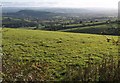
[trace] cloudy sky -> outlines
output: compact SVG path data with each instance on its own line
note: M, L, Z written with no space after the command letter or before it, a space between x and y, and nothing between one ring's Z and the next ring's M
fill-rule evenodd
M70 8L68 7L72 8L76 8L91 7L95 7L110 8L118 8L118 4L119 0L2 0L1 2L2 6L4 6L13 7L11 6L15 7L13 6L18 7L67 7Z

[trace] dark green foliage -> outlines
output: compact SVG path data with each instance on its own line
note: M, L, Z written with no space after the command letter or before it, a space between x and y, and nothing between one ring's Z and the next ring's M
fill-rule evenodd
M35 22L31 22L20 19L10 18L5 18L7 19L3 19L3 21L2 26L7 27L13 28L26 27L35 27L37 24Z

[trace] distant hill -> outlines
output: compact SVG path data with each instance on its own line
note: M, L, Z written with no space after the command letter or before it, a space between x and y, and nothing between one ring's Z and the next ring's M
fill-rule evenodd
M117 9L110 9L96 8L45 8L35 7L37 8L33 7L3 7L3 13L14 13L19 12L17 13L22 12L30 12L34 13L32 12L37 13L43 13L41 12L45 13L49 13L49 15L52 14L50 15L54 14L52 15L56 14L63 15L61 14L66 15L72 16L70 15L74 16L87 17L85 16L89 17L89 16L93 17L97 17L102 16L100 17L105 16L117 16L118 12Z
M47 18L58 15L55 13L47 12L43 11L29 10L21 10L17 12L7 13L3 13L3 16L7 16L19 18L24 18L28 17L37 18Z
M16 12L16 14L21 15L27 16L25 15L32 16L45 16L54 14L54 13L42 11L29 10L23 10Z

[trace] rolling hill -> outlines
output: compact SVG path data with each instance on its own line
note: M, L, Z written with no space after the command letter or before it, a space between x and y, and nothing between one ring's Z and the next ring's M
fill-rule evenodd
M57 13L55 13L43 11L29 10L20 10L20 11L9 13L3 13L3 16L6 17L10 17L19 18L17 17L22 18L41 18L45 19L55 16L60 15Z
M68 32L81 33L94 34L101 34L102 31L104 33L102 34L111 35L119 35L118 26L118 24L116 23L110 23L112 24L108 24L96 25L95 24L92 26L86 25L88 26L82 27L73 28L61 30L58 31ZM72 28L72 25L71 26ZM74 24L74 26L75 26L75 25Z

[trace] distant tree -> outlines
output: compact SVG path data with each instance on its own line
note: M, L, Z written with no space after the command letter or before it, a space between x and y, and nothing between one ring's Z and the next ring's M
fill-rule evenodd
M6 20L9 21L13 20L12 19L8 17Z
M97 20L94 22L99 22Z
M36 28L33 29L35 30L39 28L39 23L38 25L37 23Z
M84 22L80 21L79 24L80 22L80 24Z
M107 20L106 23L109 24L110 24L111 20Z
M90 21L90 23L93 23L93 21Z

